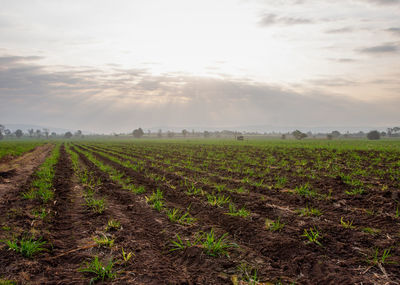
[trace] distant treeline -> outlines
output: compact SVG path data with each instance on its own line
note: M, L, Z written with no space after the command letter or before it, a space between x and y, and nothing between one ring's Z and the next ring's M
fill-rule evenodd
M233 138L239 140L250 137L291 139L297 139L299 140L307 138L323 139L354 138L358 138L379 139L383 137L400 137L400 127L395 127L391 128L387 128L387 132L374 130L366 133L362 131L350 133L351 132L341 133L337 130L325 133L321 132L316 133L308 132L303 132L296 130L289 132L243 132L226 130L218 131L201 131L201 132L193 130L189 131L185 129L179 132L158 130L157 132L145 131L141 128L134 129L131 133L114 133L111 135L93 134L86 137L110 137L158 138ZM74 138L84 138L82 131L78 130L73 133L68 131L68 132L62 134L58 134L46 128L40 129L28 129L24 131L19 129L13 132L5 127L4 125L0 124L0 140L6 138L33 138L37 139Z

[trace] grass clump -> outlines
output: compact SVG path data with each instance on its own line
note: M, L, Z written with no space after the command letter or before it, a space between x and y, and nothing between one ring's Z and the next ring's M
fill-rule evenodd
M369 234L375 235L379 233L380 231L381 230L369 227L364 227L366 228L362 228L362 231Z
M342 218L344 217L341 217L340 222L343 227L346 228L352 229L356 227L354 226L353 225L353 220L349 221L346 221Z
M265 224L266 228L271 231L275 232L276 231L280 231L284 228L285 224L280 221L280 217L277 217L279 218L275 221L268 219L266 219Z
M190 247L195 246L200 246L205 252L207 254L214 257L221 256L229 256L228 249L235 247L239 247L235 244L230 242L226 238L228 234L226 233L218 238L215 234L214 229L209 232L201 232L197 235L196 239L193 243L189 240L183 241L181 237L176 233L176 240L171 241L171 247L170 251L183 250Z
M203 233L201 244L207 255L214 256L214 257L219 256L228 256L229 258L229 254L227 250L233 247L239 247L235 244L229 242L226 238L228 234L226 233L221 236L218 238L215 234L213 228L211 231L207 233Z
M322 246L321 242L319 241L322 237L322 236L318 230L315 227L313 228L308 229L310 230L304 229L304 232L302 236L307 238L309 243L314 243L320 246Z
M90 196L89 196L85 198L86 205L90 208L92 212L99 214L101 214L104 212L106 205L105 199L104 198L100 199L95 199L94 197Z
M225 214L227 214L227 215L243 217L245 218L249 216L250 215L250 211L246 210L245 207L240 208L242 209L237 210L235 205L232 203L230 203L229 206L229 212Z
M15 281L4 279L0 278L0 285L17 285L17 282Z
M230 201L230 197L223 194L222 195L220 194L216 195L212 194L207 194L207 200L210 205L214 206L221 207L225 204L229 203Z
M384 249L381 255L379 252L379 249L377 248L376 247L373 251L372 255L368 258L367 262L373 265L384 264L388 264L393 263L395 262L388 260L390 259L392 255L391 253L391 249Z
M113 269L114 264L113 260L110 260L107 264L103 264L96 255L90 264L89 262L86 263L86 267L78 269L78 271L84 273L88 273L95 276L90 280L90 284L92 284L98 281L113 280L116 276L116 274Z
M9 249L9 250L13 250L28 258L31 258L36 254L42 251L43 251L47 250L42 246L46 244L46 241L41 241L41 239L36 240L32 237L28 239L24 238L20 240L9 240L5 241Z
M322 213L319 209L306 206L305 208L302 208L296 211L301 215L299 216L314 216L318 217L322 215Z
M171 208L173 209L167 209L166 212L165 212L171 222L176 222L180 224L184 224L189 225L193 223L196 219L190 216L187 212L182 214L181 210L180 210L176 208Z
M310 187L309 183L307 183L303 185L295 188L295 191L298 195L308 197L315 197L317 194L317 192Z
M121 229L121 225L119 221L117 220L112 220L114 219L107 221L106 231L116 231L120 229Z
M151 205L152 205L153 208L160 212L164 207L163 194L161 190L159 189L157 189L157 191L152 193L149 197L146 196L145 198L147 203Z
M111 248L114 244L114 239L109 238L109 237L103 234L103 236L99 237L95 237L94 240L98 246L104 246L109 247Z

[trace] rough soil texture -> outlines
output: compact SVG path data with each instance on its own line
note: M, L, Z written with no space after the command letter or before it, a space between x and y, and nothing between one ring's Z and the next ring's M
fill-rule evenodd
M37 147L33 150L13 159L4 161L5 162L0 163L0 202L4 202L7 198L7 194L10 192L18 191L20 187L26 183L37 167L41 165L49 154L53 148L53 144L46 144Z
M105 211L99 214L90 210L85 203L85 192L88 186L78 181L65 147L61 146L53 184L55 195L54 200L46 206L49 212L48 218L41 220L33 215L32 211L40 206L37 201L23 200L19 194L28 188L32 173L11 166L1 173L0 180L13 179L25 171L26 177L18 182L13 190L9 189L0 197L0 221L7 230L0 230L0 239L9 239L14 235L35 234L47 242L47 251L36 256L32 259L24 258L0 243L0 278L15 280L22 284L87 284L93 276L78 271L96 256L104 262L114 260L117 277L104 283L127 284L232 284L231 278L236 275L240 276L239 267L244 262L257 270L258 278L266 284L360 284L400 284L400 269L398 264L390 263L372 265L367 262L375 247L382 249L391 248L391 261L400 263L400 233L399 220L387 211L387 207L395 207L394 200L372 190L362 199L339 194L329 200L298 196L287 192L296 185L304 184L305 180L290 181L281 192L245 184L241 175L233 175L215 168L209 173L176 167L172 172L169 164L162 161L156 164L146 155L121 149L117 152L102 148L76 145L71 150L78 154L81 170L86 170L90 177L101 182L96 187L95 197L104 199L106 203ZM227 215L226 207L212 207L204 196L187 195L184 182L191 179L208 194L215 193L215 188L209 184L201 182L204 177L214 182L226 184L228 189L238 189L244 185L250 191L246 193L229 192L232 201L239 207L245 206L251 213L250 217L244 218ZM185 240L194 240L198 232L208 232L213 228L218 237L227 232L229 240L238 246L229 250L229 256L211 257L199 246L191 246L183 250L171 252L171 240L176 240L177 234ZM165 213L156 211L144 199L158 189L163 192L166 207L187 210L197 221L189 226L170 222ZM85 156L84 151L92 154L98 161L120 172L124 178L128 178L136 185L145 187L146 193L138 195L126 190ZM145 163L145 171L136 171L111 160L108 154L124 161L123 155L132 155L131 163L138 159ZM302 236L304 229L317 227L323 234L320 245L308 243ZM319 192L324 193L331 189L343 192L341 181L328 179L318 184ZM324 213L319 217L304 217L299 215L298 209L306 206L318 208ZM286 225L281 231L270 232L265 225L265 218L276 220L280 218ZM99 247L94 241L94 237L106 236L115 241L112 247ZM368 209L373 201L374 208L388 213L378 215L366 215L360 208ZM106 231L107 222L112 219L121 222L121 230ZM122 262L122 250L134 253L132 260L126 263ZM344 228L339 222L341 218L354 221L354 228ZM379 228L380 233L372 234L361 231L365 227ZM50 150L48 146L36 154L44 160ZM177 152L177 157L165 153L165 158L169 161L184 159ZM161 181L150 177L165 177ZM23 169L23 164L13 164Z

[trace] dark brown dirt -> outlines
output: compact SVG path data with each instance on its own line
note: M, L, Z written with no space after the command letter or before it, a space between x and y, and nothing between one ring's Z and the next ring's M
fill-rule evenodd
M51 219L39 221L32 216L31 211L36 206L34 202L20 199L19 194L29 182L29 175L15 191L8 190L4 196L0 196L0 211L3 215L0 222L11 227L12 232L19 234L36 232L48 242L48 252L40 254L33 259L26 259L0 245L0 277L16 280L23 284L87 284L92 276L77 272L86 262L97 256L103 261L114 260L117 277L109 283L124 284L232 284L231 277L240 274L239 265L244 262L256 268L262 284L361 284L400 284L400 269L398 264L385 263L382 267L365 262L373 253L374 248L391 248L391 261L399 263L400 227L394 215L386 214L384 207L395 206L392 197L384 197L373 190L361 199L340 194L328 199L311 199L290 193L291 188L308 181L289 172L284 175L293 178L284 189L269 189L249 185L242 181L243 176L222 171L215 167L211 168L212 173L200 172L178 167L171 171L170 165L161 161L158 165L148 158L152 153L136 153L131 160L139 159L145 162L145 171L135 171L112 161L97 151L101 150L115 157L123 158L117 154L100 148L76 145L73 149L79 156L82 168L86 169L91 176L102 181L97 188L96 197L106 199L106 210L101 214L94 214L86 207L84 197L85 185L81 185L75 176L70 159L62 145L54 181L55 201L50 205ZM238 248L229 249L230 257L213 257L206 255L200 246L192 246L182 251L169 252L171 240L176 240L176 233L185 239L193 239L200 231L209 231L212 227L218 235L228 232L228 239L237 244ZM215 207L208 204L204 196L187 196L184 181L193 181L207 193L217 192L212 185L200 182L205 179L226 184L226 189L237 189L245 185L249 193L226 192L237 206L244 206L253 213L247 219L227 215L227 206ZM145 201L145 197L158 189L163 191L166 207L187 210L197 219L193 225L185 226L170 222L164 213L160 213L150 207ZM103 163L113 167L138 186L145 186L147 193L136 195L126 190L97 167L80 150L88 151ZM308 243L302 235L305 229L316 227L323 233L322 246ZM344 190L340 181L333 179L313 182L313 186L323 194L329 189ZM319 217L301 217L296 211L306 205L320 209L324 213ZM97 247L92 238L105 234L116 241L112 248ZM265 228L265 218L275 220L279 218L286 225L281 231L271 232ZM108 232L104 229L110 219L119 220L122 226L120 230ZM136 254L128 264L121 263L121 250ZM177 152L164 153L164 159L178 161L185 158ZM0 179L12 179L17 175L11 168L0 173ZM380 214L367 215L363 212L372 202L374 209L381 209ZM345 228L339 224L342 216L347 221L354 220L354 228ZM376 234L364 233L361 229L368 226L379 228L380 232ZM165 177L164 181L154 181L149 174ZM207 148L199 150L199 157L207 156ZM0 232L0 238L10 237L11 232ZM238 150L228 155L233 157L244 150ZM192 160L198 164L203 163L199 158ZM303 159L310 158L305 153ZM128 154L128 150L120 152Z

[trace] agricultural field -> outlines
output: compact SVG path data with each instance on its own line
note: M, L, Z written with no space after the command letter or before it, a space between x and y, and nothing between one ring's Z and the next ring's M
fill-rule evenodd
M24 153L32 150L36 147L45 143L42 141L6 141L4 142L0 142L0 162L3 162L8 159L11 159Z
M17 158L20 163L7 162L7 175L0 176L0 284L84 284L99 282L122 284L400 284L400 143L396 141L369 142L365 141L254 141L244 142L222 141L150 141L77 141L44 144Z

